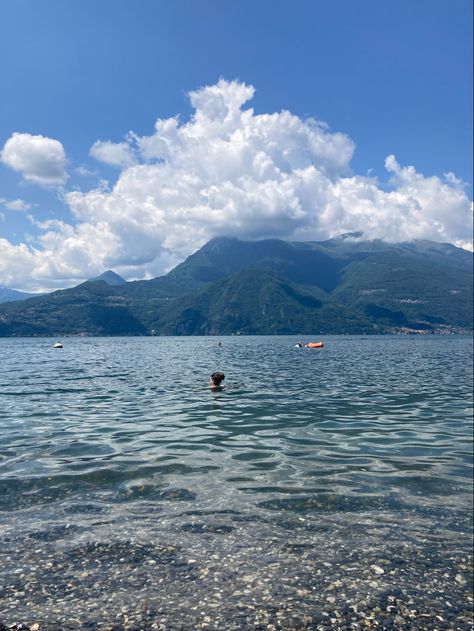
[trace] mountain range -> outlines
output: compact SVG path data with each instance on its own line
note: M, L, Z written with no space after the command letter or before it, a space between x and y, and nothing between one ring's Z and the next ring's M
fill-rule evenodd
M127 282L111 270L75 287L0 305L0 336L39 335L190 335L241 334L290 334L313 335L354 333L433 332L463 332L472 330L473 254L452 245L420 240L398 244L362 240L360 234L352 233L321 242L291 242L279 240L247 241L226 237L213 239L166 275L151 280Z
M35 296L35 294L28 293L4 287L0 287L0 303L10 302L20 300L24 300L31 297Z

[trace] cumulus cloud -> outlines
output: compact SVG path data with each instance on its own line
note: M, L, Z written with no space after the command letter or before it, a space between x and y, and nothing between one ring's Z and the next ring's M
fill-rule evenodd
M6 142L0 155L2 162L21 174L26 180L44 187L59 187L67 181L66 158L63 145L57 140L38 135L32 135L28 133L14 133Z
M152 134L145 136L129 134L126 142L117 143L96 141L90 153L103 162L120 167L121 171L113 187L100 186L88 191L70 191L64 197L76 221L76 226L50 223L43 226L36 250L29 248L30 258L22 251L18 253L32 277L83 278L112 267L126 277L150 277L163 273L214 236L229 235L253 239L272 237L292 239L325 239L340 233L358 230L368 239L379 238L394 242L422 238L468 246L471 230L472 209L462 182L450 173L440 177L426 177L411 166L400 166L394 156L388 156L385 163L390 185L381 187L375 178L353 174L349 165L356 146L346 134L331 131L324 123L311 119L303 119L285 110L269 114L256 114L247 104L254 94L254 88L241 82L220 80L217 84L191 92L189 96L194 109L193 117L182 123L178 117L157 120Z
M0 199L0 203L1 203L7 208L11 210L20 211L26 211L32 208L32 204L22 199L18 199L12 200Z
M100 223L94 226L85 224L74 227L64 222L56 220L36 222L33 217L28 218L43 232L39 239L29 244L24 243L15 245L0 237L0 285L30 291L47 291L77 284L87 278L97 275L98 271L105 271L101 265L109 250L113 252L116 240L107 225Z
M123 142L119 143L115 143L108 141L96 141L90 151L90 155L100 162L118 167L128 167L134 163L133 153L129 144Z

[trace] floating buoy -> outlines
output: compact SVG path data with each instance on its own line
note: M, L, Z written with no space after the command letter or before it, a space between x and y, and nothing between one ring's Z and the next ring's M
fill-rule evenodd
M323 342L310 342L304 346L307 348L321 348L324 346Z
M54 344L54 348L63 348L63 346L59 341Z

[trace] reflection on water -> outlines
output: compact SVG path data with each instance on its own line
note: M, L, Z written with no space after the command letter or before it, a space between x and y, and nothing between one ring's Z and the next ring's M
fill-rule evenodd
M176 338L65 338L63 350L53 349L50 339L0 339L0 490L1 530L6 542L26 537L47 544L60 541L64 555L91 541L136 538L145 546L173 534L174 543L206 550L206 537L220 537L220 546L235 546L237 541L274 539L283 546L290 532L299 539L291 545L310 546L316 536L327 543L361 536L375 549L383 549L384 542L437 541L468 549L472 492L471 395L472 371L472 339L431 337L327 337L324 349L297 349L292 337ZM215 393L206 387L210 373L222 369L226 375L226 389Z

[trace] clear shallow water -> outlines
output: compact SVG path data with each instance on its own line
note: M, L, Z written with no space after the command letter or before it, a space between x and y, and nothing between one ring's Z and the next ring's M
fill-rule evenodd
M418 602L439 602L424 615L439 615L463 628L469 575L472 520L472 338L432 337L326 337L324 349L296 349L294 337L172 338L65 338L63 350L55 350L47 339L0 339L0 508L2 569L0 574L5 623L39 621L66 629L65 619L100 627L128 611L131 627L120 617L123 628L196 628L200 623L214 628L312 628L346 618L347 598L366 599L399 588L418 593ZM226 390L214 393L205 386L214 369L226 372ZM436 581L446 573L443 595L437 594ZM334 603L327 599L327 587L336 581ZM428 590L427 572L435 581Z

